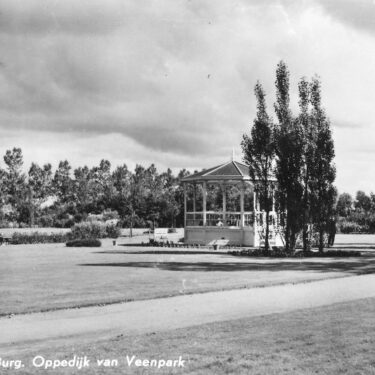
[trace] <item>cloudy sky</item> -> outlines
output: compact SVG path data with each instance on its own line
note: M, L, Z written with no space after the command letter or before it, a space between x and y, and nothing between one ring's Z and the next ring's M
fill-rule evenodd
M302 76L320 75L323 86L323 103L332 122L336 148L337 184L340 191L375 190L375 6L373 0L313 0L309 1L213 0L0 0L0 153L14 146L22 147L27 168L32 160L40 163L51 162L55 167L60 159L68 159L73 166L97 164L101 158L108 158L114 166L125 163L132 168L138 163L145 165L155 163L159 169L204 168L229 160L233 148L241 161L240 141L244 132L248 132L255 113L253 87L259 79L266 89L269 109L273 109L275 69L282 58L290 68L293 109L297 107L296 84Z

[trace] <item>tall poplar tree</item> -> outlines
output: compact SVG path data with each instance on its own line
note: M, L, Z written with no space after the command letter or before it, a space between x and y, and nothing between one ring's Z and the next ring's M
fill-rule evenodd
M243 135L243 139L241 143L244 155L244 161L249 167L249 174L254 185L260 193L259 196L266 213L265 244L265 251L269 251L269 214L272 208L272 177L274 170L275 157L274 138L274 127L271 118L268 116L265 99L265 93L262 86L258 81L254 90L257 102L257 111L255 120L251 129L250 135Z
M309 228L311 227L312 218L311 217L311 181L313 177L314 160L314 156L316 149L316 128L310 112L310 83L304 78L302 78L299 83L298 87L299 91L299 101L300 113L298 118L303 132L303 152L302 181L303 188L302 211L302 233L303 251L306 252L310 250Z
M319 234L319 251L323 252L324 246L324 234L327 230L327 227L334 214L334 207L337 193L333 184L336 176L336 170L333 161L335 154L330 124L325 112L321 105L321 84L318 78L313 78L311 85L311 89L312 119L316 128L316 149L314 154L313 171L314 176L311 183L313 218Z
M301 174L303 162L303 131L300 122L294 118L290 109L289 84L289 72L285 63L282 61L277 65L276 76L276 96L275 111L279 122L275 128L276 150L277 159L276 168L276 172L278 192L278 203L279 207L285 214L284 227L286 251L291 252L295 250L297 235L301 228L301 216L302 210L301 202L303 194L303 188L301 182Z

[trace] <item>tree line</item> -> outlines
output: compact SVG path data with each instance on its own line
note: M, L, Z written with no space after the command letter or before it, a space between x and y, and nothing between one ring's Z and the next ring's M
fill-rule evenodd
M326 233L334 222L336 198L337 194L334 184L336 172L333 160L335 155L330 123L321 102L321 83L318 77L314 77L309 81L304 77L300 79L298 86L299 102L299 114L293 114L290 105L290 72L282 60L277 66L275 83L276 93L276 101L274 105L276 120L268 113L266 102L266 94L261 84L257 83L254 90L257 103L257 113L249 133L243 136L242 147L245 161L249 166L250 175L260 197L261 205L266 213L265 251L269 250L269 214L271 210L273 190L275 193L277 210L281 213L279 225L284 235L286 251L293 252L300 236L305 253L310 250L313 235L318 234L319 251L323 251Z
M368 196L364 191L357 191L354 199L349 193L343 193L338 196L337 204L336 208L338 220L338 229L343 233L375 233L375 194L371 192Z
M4 157L4 168L0 168L0 226L4 227L15 226L27 227L31 226L50 227L70 227L76 223L86 220L89 215L101 215L102 219L118 219L124 227L148 227L154 225L166 227L183 226L184 191L179 182L181 178L186 177L190 173L184 169L175 176L169 168L166 172L159 173L153 164L146 168L138 164L132 172L125 164L112 169L109 160L101 160L99 165L90 168L86 166L78 167L74 169L67 160L59 162L57 169L53 171L51 164L41 166L36 163L32 163L27 173L22 170L24 162L21 148L14 148L6 151Z

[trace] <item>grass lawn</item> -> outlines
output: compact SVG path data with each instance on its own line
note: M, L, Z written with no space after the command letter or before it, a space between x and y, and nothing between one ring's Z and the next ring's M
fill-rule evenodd
M95 338L88 342L43 343L27 349L18 348L13 352L2 357L22 359L26 369L17 371L18 374L50 373L57 374L69 374L78 373L73 369L59 369L51 371L38 371L31 366L31 359L37 355L55 359L69 359L76 355L81 356L85 355L92 361L89 370L79 370L80 374L139 374L143 373L206 374L262 374L267 375L292 374L296 375L307 374L345 374L352 375L375 374L375 327L374 323L375 299L365 299L343 304L247 319L202 325L190 328L130 337ZM180 356L186 360L185 368L172 370L160 370L130 367L126 364L126 355L149 359L174 359ZM118 359L118 367L103 369L96 366L96 360L105 358Z
M224 253L205 252L198 249L178 249L137 247L133 246L112 246L112 241L106 240L101 248L68 248L60 244L4 246L0 248L0 314L21 313L61 308L170 296L180 294L239 288L245 288L299 282L365 273L375 272L375 256L372 252L360 258L288 259L245 258L231 256Z
M48 228L0 228L0 233L6 236L11 236L15 233L27 234L31 234L35 232L43 233L48 234L62 233L66 233L70 231L70 229L64 228L50 228L46 227Z

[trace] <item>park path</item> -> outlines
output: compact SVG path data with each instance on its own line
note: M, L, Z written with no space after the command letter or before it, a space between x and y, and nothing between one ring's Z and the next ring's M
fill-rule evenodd
M103 306L78 309L70 309L51 312L21 315L0 319L0 346L5 347L30 341L59 339L70 336L111 333L128 335L146 333L186 327L207 323L229 320L327 305L364 298L375 297L375 275L356 276L318 281L304 284L288 285L197 294Z

